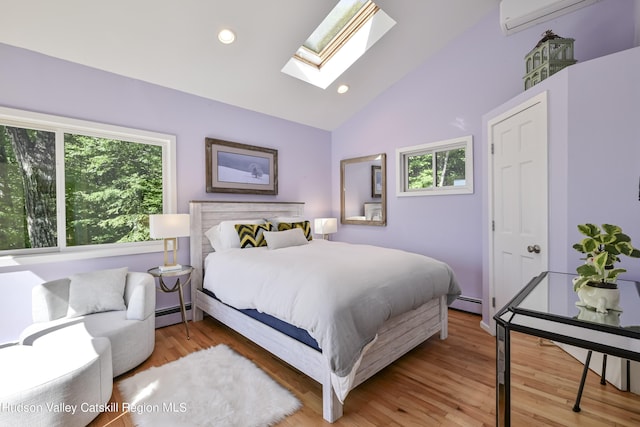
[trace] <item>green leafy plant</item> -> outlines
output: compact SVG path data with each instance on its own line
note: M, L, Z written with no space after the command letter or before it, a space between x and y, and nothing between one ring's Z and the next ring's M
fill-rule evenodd
M574 244L573 248L586 255L584 264L575 269L580 276L574 281L574 291L578 291L583 285L589 284L596 287L617 288L615 282L619 274L626 272L626 269L615 267L615 263L620 261L620 254L640 259L640 250L633 247L629 236L623 233L619 226L604 223L601 228L593 224L579 224L578 229L585 237L578 243Z

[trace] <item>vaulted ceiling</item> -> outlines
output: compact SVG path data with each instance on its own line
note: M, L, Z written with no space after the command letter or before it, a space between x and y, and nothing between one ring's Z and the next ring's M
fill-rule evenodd
M481 19L499 4L498 0L382 0L375 1L397 24L350 68L325 90L307 84L280 71L296 50L335 5L337 0L112 0L103 2L83 0L0 0L0 42L229 104L326 130L335 129L380 94ZM223 45L217 39L217 32L224 27L233 29L237 36L235 44ZM342 82L350 86L349 92L340 96L335 90Z

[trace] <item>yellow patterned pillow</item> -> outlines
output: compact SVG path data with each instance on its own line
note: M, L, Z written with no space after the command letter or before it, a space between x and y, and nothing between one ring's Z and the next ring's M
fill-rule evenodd
M300 228L302 229L307 240L310 241L313 239L311 231L310 221L303 221L301 222L288 223L282 222L278 224L278 231L282 231L291 229L296 228Z
M238 234L240 241L240 248L250 248L254 247L267 246L266 240L264 238L263 231L271 231L271 226L270 222L265 224L235 224L235 228Z

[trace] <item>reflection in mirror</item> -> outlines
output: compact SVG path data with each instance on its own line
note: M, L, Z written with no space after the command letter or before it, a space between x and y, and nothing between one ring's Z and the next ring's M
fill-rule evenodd
M386 154L382 153L374 155L350 159L341 160L341 224L350 224L386 226Z

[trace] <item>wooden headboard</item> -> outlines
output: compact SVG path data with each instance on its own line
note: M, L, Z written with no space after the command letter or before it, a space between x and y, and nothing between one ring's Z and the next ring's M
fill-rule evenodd
M207 230L225 220L270 218L280 216L304 216L304 202L237 202L205 201L190 201L190 264L194 269L191 279L191 292L192 302L195 301L196 290L201 289L204 270L204 261L206 257L213 249L204 234Z

